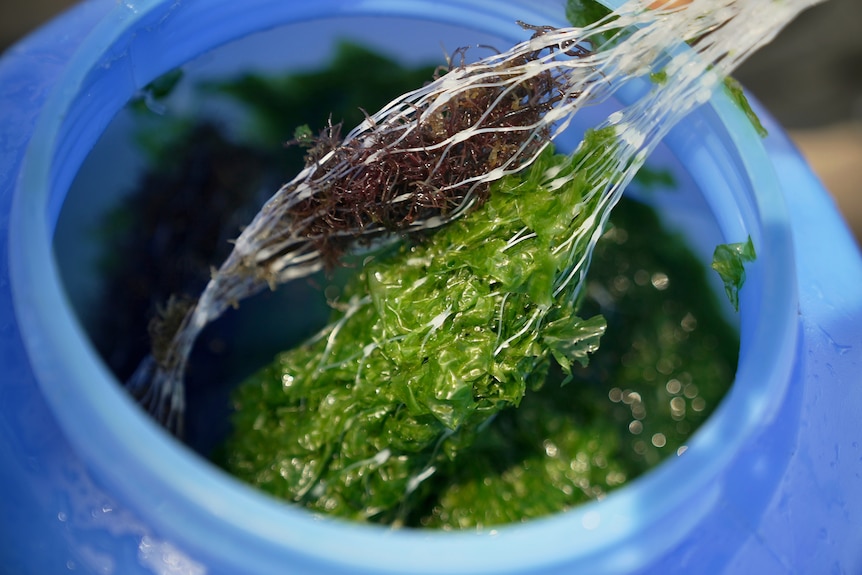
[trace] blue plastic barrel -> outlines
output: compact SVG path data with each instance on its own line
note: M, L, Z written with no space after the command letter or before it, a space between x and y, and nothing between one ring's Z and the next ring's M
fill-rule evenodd
M829 197L774 121L759 111L771 136L762 140L728 99L720 94L670 134L666 147L698 186L724 240L740 241L751 235L758 252L741 295L739 369L731 392L682 454L604 499L549 518L477 532L397 531L321 518L275 501L229 477L168 436L136 407L98 358L70 306L58 273L51 242L57 217L74 176L101 133L126 102L154 78L221 45L259 31L331 18L357 18L372 36L398 35L391 18L446 24L513 41L525 37L515 20L563 26L563 2L527 0L206 0L92 0L72 9L6 52L0 63L0 572L16 574L91 573L97 574L474 573L862 573L862 434L858 425L862 399L862 258Z

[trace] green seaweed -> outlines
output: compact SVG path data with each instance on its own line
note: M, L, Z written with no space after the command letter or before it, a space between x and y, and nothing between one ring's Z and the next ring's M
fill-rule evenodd
M664 231L649 207L625 200L612 215L613 224L595 251L586 297L575 307L561 306L541 330L528 334L499 357L492 353L506 329L513 333L537 305L558 305L547 293L554 263L541 258L568 216L580 192L576 186L555 195L539 186L539 175L561 158L547 155L529 171L499 182L485 208L446 228L425 243L403 247L398 254L369 261L341 297L332 327L312 343L285 353L237 390L234 435L226 448L223 463L229 471L271 493L317 511L386 524L446 528L481 527L542 516L602 496L680 450L720 400L732 380L738 342L734 330L723 321L700 264L677 237ZM510 236L526 224L536 231L534 247L506 251L495 238Z
M612 11L600 2L596 0L567 0L565 12L566 18L571 25L577 27L584 27L594 23L612 14ZM614 37L616 30L610 30L594 36L597 40L595 48L600 49L610 46L617 41Z
M751 123L758 135L763 138L768 137L768 132L753 109L740 83L729 75L724 81L726 92L733 102L740 108Z
M611 215L611 226L597 246L588 278L589 289L579 311L583 315L602 313L608 324L600 349L591 354L589 366L575 369L572 383L564 388L556 384L565 375L553 368L544 387L525 396L519 407L501 412L460 458L435 478L435 495L416 516L415 525L448 529L479 528L544 516L599 498L652 468L659 462L684 450L695 429L710 415L730 386L737 361L738 335L725 321L708 284L706 270L677 235L665 231L652 207L624 198Z
M714 251L712 267L719 275L723 281L726 294L734 309L738 311L739 303L739 291L743 285L746 277L744 263L755 261L756 257L755 249L750 236L746 242L723 244L717 246Z
M315 509L358 519L400 524L427 495L425 478L457 458L489 419L504 408L517 406L528 390L540 388L553 363L569 374L574 364L585 364L588 353L595 350L605 326L600 316L582 321L575 313L571 289L556 290L556 279L565 274L571 253L557 254L551 249L587 220L595 208L593 199L580 211L571 208L582 203L585 182L579 177L557 191L542 184L549 169L566 171L579 161L546 153L528 171L498 181L484 207L444 228L426 242L404 246L397 254L367 262L335 305L337 312L330 327L311 343L281 354L272 366L245 383L236 394L235 433L227 448L225 465L233 473L277 495ZM608 136L594 133L591 145L604 146ZM535 330L536 315L547 319Z

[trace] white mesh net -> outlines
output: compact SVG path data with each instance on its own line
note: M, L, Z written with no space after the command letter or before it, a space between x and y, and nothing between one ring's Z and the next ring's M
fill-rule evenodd
M337 127L329 127L310 151L306 168L270 199L236 241L232 254L213 275L197 303L185 313L168 345L144 361L127 385L143 406L169 428L181 434L184 405L183 378L187 359L199 331L232 305L257 292L322 269L359 244L442 225L483 202L490 183L529 165L567 126L581 107L601 102L634 78L652 77L651 89L633 104L611 115L600 128L612 126L618 141L599 156L586 158L609 168L590 171L594 174L613 173L589 182L590 193L599 196L595 213L569 238L554 249L570 253L570 264L558 279L557 292L567 289L575 298L589 264L590 253L623 189L664 135L692 109L704 103L732 70L804 9L822 0L693 0L689 3L632 0L600 21L583 28L555 28L523 25L533 37L505 51L470 64L459 63L457 52L449 71L424 87L397 98L340 139Z

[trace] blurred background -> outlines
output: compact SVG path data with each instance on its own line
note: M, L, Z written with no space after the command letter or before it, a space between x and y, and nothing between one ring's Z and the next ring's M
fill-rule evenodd
M735 75L772 113L787 130L835 199L855 234L858 242L862 243L862 0L830 0L806 12L786 29L775 41L756 54ZM43 22L74 4L76 0L0 0L0 52Z

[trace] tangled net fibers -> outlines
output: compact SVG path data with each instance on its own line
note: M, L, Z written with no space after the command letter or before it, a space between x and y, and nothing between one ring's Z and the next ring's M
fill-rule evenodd
M340 139L340 128L332 125L311 142L305 168L271 198L237 239L232 252L213 276L195 304L170 304L163 318L153 324L153 350L125 385L141 405L167 428L181 436L185 405L183 380L188 357L199 332L226 309L262 290L336 264L341 255L359 245L444 225L485 201L490 183L529 166L566 127L581 107L601 102L635 77L652 77L651 88L633 104L609 116L603 126L616 134L615 144L596 151L588 187L597 197L592 213L566 243L572 260L561 271L557 293L571 283L582 284L594 243L624 187L667 131L691 110L706 101L731 71L804 9L822 0L693 0L689 3L631 0L617 10L587 27L557 28L522 24L532 37L506 51L468 64L459 50L447 71L425 86L397 98ZM575 176L577 170L550 184L556 189Z

